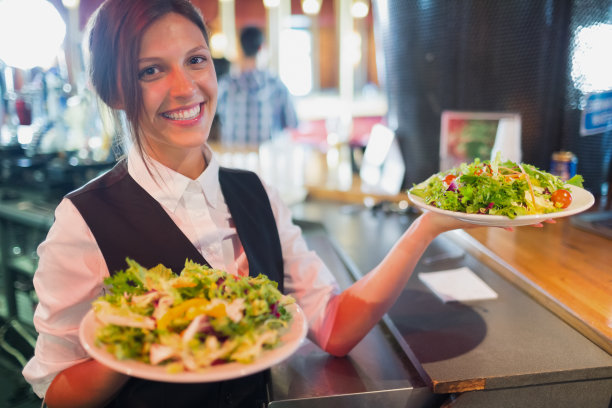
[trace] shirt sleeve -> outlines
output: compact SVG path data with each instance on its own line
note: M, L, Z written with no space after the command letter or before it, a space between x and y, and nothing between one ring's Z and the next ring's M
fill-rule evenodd
M24 377L32 386L34 391L39 397L43 398L51 382L60 371L90 358L80 343L78 333L81 320L90 309L92 301L101 295L104 290L103 280L108 274L105 262L92 234L82 217L70 200L64 199L58 206L55 212L55 221L50 229L46 238L38 247L39 262L33 281L39 300L33 319L38 335L34 355L23 370Z
M340 292L339 286L334 276L318 255L313 251L309 250L299 227L293 223L290 209L285 205L276 189L266 185L266 189L268 193L279 233L284 264L284 286L286 294L292 295L303 310L309 325L308 338L321 347L326 344L329 333L329 327L325 327L324 322L331 299Z

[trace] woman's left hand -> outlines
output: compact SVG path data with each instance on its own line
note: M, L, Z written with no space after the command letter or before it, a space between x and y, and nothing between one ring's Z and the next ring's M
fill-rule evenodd
M438 229L440 233L456 229L472 229L481 227L485 227L485 226L460 220L450 216L425 211L422 216L428 217L430 222ZM541 222L529 225L531 227L542 228L545 223L556 223L555 219L546 219ZM496 228L502 228L508 231L514 231L514 227L504 227L500 226Z
M548 219L543 221L542 222L530 225L529 226L533 227L540 228L544 227L544 223L556 223L556 220L552 219ZM504 229L508 231L514 231L514 228L512 227L505 227Z

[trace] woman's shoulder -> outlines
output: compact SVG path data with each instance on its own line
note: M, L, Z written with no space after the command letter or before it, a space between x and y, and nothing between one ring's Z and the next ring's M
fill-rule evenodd
M123 158L110 169L103 172L82 186L66 195L65 198L72 199L88 192L103 188L107 188L125 178L128 173L127 161Z

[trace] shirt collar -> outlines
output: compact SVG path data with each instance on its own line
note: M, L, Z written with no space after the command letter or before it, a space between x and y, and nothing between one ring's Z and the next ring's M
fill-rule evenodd
M128 171L134 180L157 201L169 210L175 212L180 201L191 183L196 183L200 186L209 205L216 209L218 202L220 186L218 179L219 165L212 151L208 146L203 146L203 153L208 165L203 172L195 181L165 166L148 156L143 157L137 148L131 148L128 154Z
M237 81L241 87L249 89L254 90L264 87L264 75L263 71L256 69L253 70L245 71L241 73L237 79Z
M219 170L219 163L216 158L216 156L210 148L206 145L203 150L204 156L207 162L207 166L203 173L197 178L197 181L201 186L209 206L213 208L217 208L220 195Z

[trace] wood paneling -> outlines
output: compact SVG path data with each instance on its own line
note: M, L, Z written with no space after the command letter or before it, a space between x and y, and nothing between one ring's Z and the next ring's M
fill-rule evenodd
M483 262L488 263L501 274L521 288L580 332L612 355L612 240L575 228L569 219L562 219L553 224L545 224L544 228L521 227L512 232L496 228L480 228L469 231L469 235L483 246L476 252Z
M319 71L320 85L322 89L337 88L339 83L338 74L338 49L335 26L329 26L327 27L321 27L319 33Z

